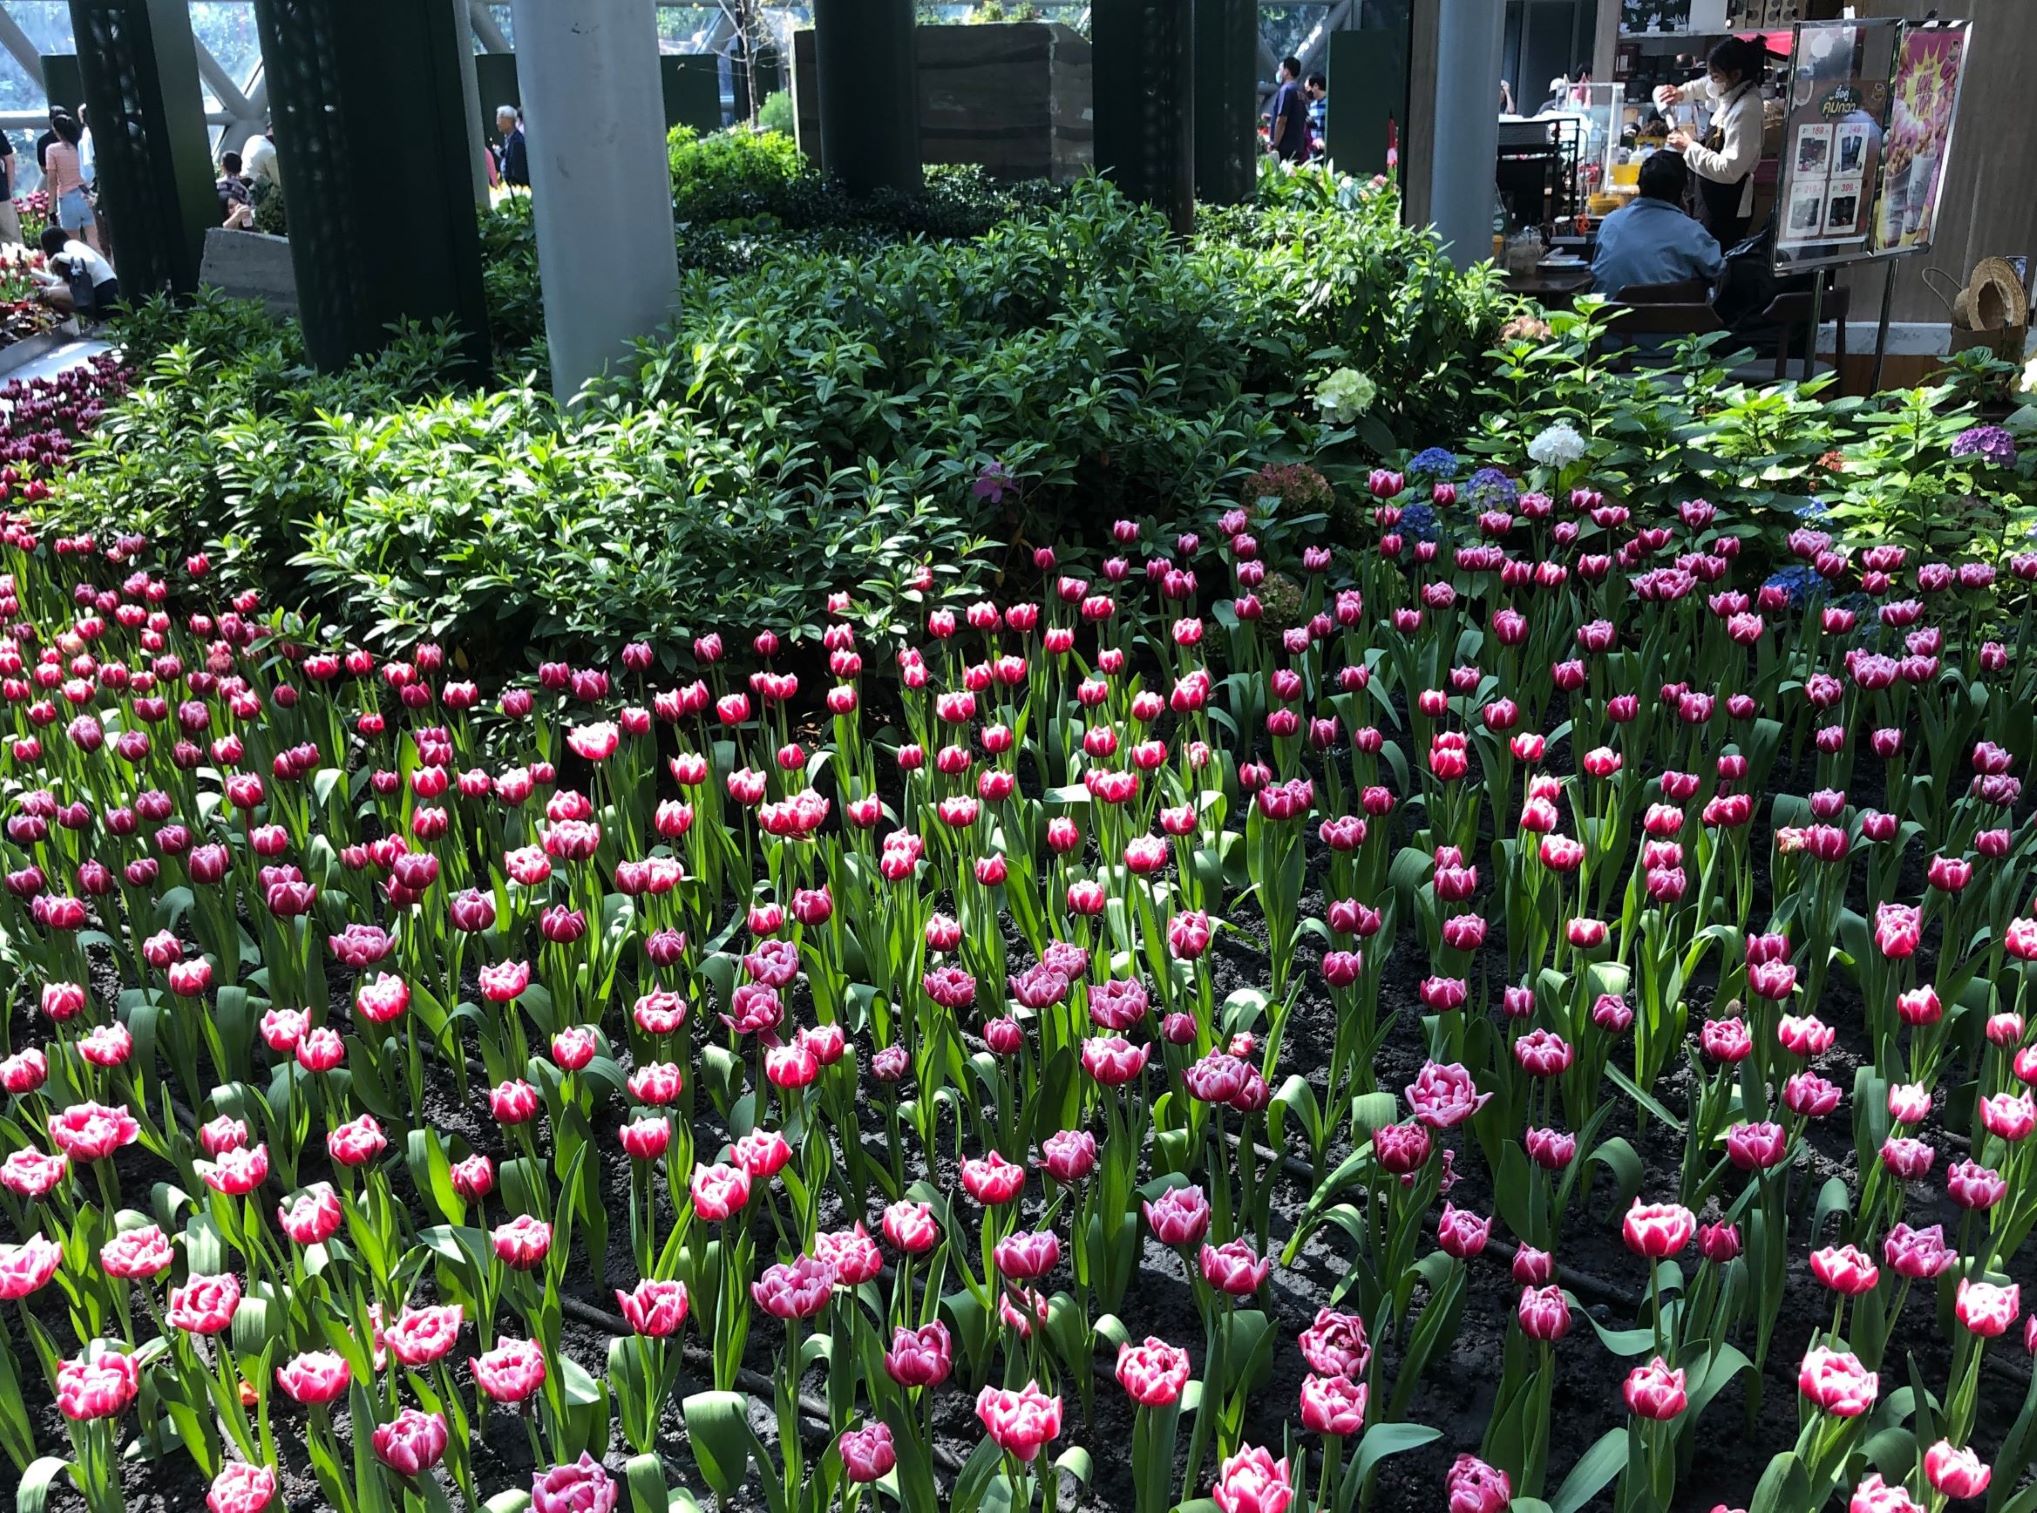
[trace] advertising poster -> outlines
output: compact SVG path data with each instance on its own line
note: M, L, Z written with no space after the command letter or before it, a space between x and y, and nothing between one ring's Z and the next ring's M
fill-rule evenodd
M1896 32L1894 22L1801 23L1797 28L1785 117L1778 202L1777 265L1803 267L1845 261L1868 254L1874 189L1881 160Z
M1970 31L1963 27L1930 27L1907 30L1898 51L1892 84L1893 104L1886 140L1880 194L1875 216L1874 249L1877 253L1928 249L1945 176Z

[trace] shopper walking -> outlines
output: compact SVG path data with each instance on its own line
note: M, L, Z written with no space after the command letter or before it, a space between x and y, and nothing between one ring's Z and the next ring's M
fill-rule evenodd
M1712 126L1703 142L1684 129L1672 132L1667 140L1668 149L1681 153L1697 181L1701 217L1721 247L1730 247L1744 238L1751 217L1753 198L1753 171L1762 155L1763 111L1760 86L1766 52L1759 42L1727 36L1708 55L1706 75L1683 86L1663 85L1655 93L1656 104L1665 110L1706 100L1712 110Z
M1280 81L1274 95L1270 112L1269 145L1274 155L1285 162L1299 162L1306 157L1308 140L1307 100L1301 81L1301 66L1297 57L1284 58L1280 66Z

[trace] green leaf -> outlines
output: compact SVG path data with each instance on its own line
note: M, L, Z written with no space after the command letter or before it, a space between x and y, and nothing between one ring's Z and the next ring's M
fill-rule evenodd
M1786 1451L1778 1454L1770 1461L1749 1505L1748 1513L1794 1513L1811 1505L1812 1491L1807 1470L1795 1451Z
M1364 1432L1353 1465L1352 1473L1362 1482L1379 1462L1387 1457L1423 1447L1441 1437L1441 1430L1429 1426L1409 1423L1376 1423Z
M731 1499L746 1478L758 1441L747 1420L748 1399L740 1393L711 1391L692 1395L683 1400L682 1409L694 1459L708 1485L720 1499Z
M24 1473L15 1497L16 1513L43 1513L55 1481L71 1469L69 1462L55 1457L42 1457L31 1463Z
M1612 1482L1627 1463L1629 1446L1628 1429L1624 1425L1607 1431L1584 1454L1572 1468L1550 1503L1551 1513L1578 1513Z

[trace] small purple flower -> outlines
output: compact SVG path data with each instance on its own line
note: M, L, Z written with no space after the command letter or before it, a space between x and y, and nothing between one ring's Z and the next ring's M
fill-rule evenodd
M973 495L994 505L1001 504L1007 494L1016 490L1017 484L1016 479L1008 465L1000 461L992 461L981 469L972 487Z
M2014 438L2010 432L2001 426L1985 425L1970 428L1959 435L1954 441L1951 448L1952 456L1978 456L1988 463L2003 467L2012 467L2017 462L2018 452Z

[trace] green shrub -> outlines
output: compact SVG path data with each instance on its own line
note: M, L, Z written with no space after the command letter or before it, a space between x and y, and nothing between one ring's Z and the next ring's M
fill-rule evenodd
M703 135L681 124L670 129L667 140L674 201L679 206L699 205L709 212L717 197L766 192L799 176L805 161L791 135L771 130L753 131L744 126Z
M791 137L796 132L795 103L789 90L780 89L767 94L758 107L757 124L759 130Z
M889 223L796 173L758 137L738 146L681 141L695 195L764 195L809 225L801 234L746 232L732 264L689 268L674 324L569 416L543 394L536 270L516 259L529 240L528 207L514 203L490 217L491 287L500 350L521 355L499 391L460 393L447 382L449 343L417 331L339 376L310 374L295 334L214 298L184 316L144 304L125 337L151 379L109 417L57 512L76 527L127 520L178 550L200 548L385 645L430 633L509 657L527 640L591 647L733 621L793 630L814 586L847 587L884 615L922 563L961 577L996 570L1001 551L1097 535L1117 515L1186 523L1268 463L1304 461L1351 434L1326 432L1305 400L1332 367L1364 365L1380 393L1376 448L1450 420L1485 368L1475 344L1497 318L1490 281L1454 274L1427 232L1402 229L1387 198L1309 199L1211 215L1189 242L1099 179L1053 190L992 185L977 175L940 175ZM897 234L907 218L982 231L952 239ZM971 485L993 464L1014 486L982 497Z
M740 441L714 432L678 406L612 407L562 421L546 395L527 387L445 399L362 420L323 418L312 429L306 469L334 479L330 501L307 521L298 564L316 603L374 641L403 646L421 636L456 637L470 656L514 658L529 641L588 649L644 635L667 645L716 626L764 627L817 637L811 618L826 589L854 589L859 611L874 620L889 620L919 566L938 562L944 574L966 575L983 544L916 487L925 470L911 459L859 469L829 470L804 443L756 434Z

